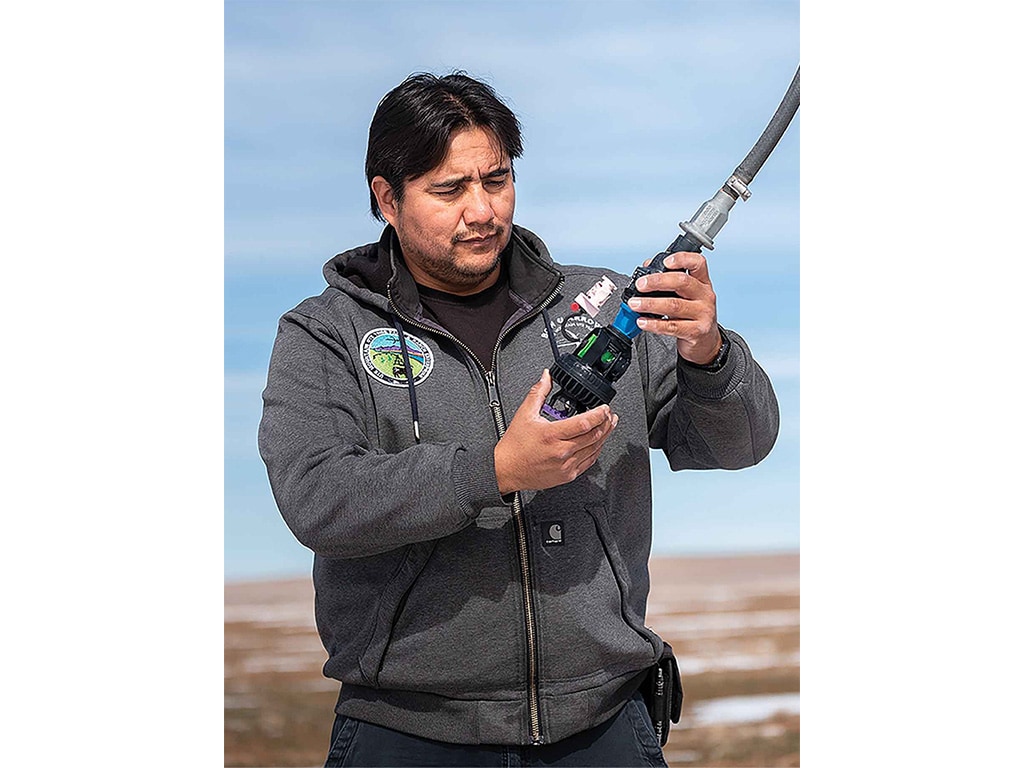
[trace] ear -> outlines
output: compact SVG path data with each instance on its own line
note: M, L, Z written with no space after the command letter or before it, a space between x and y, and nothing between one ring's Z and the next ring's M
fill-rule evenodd
M392 186L381 176L375 176L372 180L370 186L380 208L382 214L387 222L394 227L397 216L397 207Z

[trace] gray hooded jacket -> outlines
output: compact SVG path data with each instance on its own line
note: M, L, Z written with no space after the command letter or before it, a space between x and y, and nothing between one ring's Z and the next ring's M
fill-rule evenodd
M402 262L389 226L379 242L339 254L323 267L329 288L282 316L271 360L258 441L279 509L296 538L313 552L317 627L329 656L323 673L343 682L337 712L413 734L457 743L526 744L559 740L608 719L626 701L663 650L663 640L645 624L651 530L650 448L663 449L673 470L752 466L769 453L778 432L778 408L770 383L740 336L728 330L732 346L724 368L712 373L679 363L673 340L647 333L636 338L632 365L617 383L612 408L621 417L596 463L574 481L551 489L500 496L492 452L501 432L553 356L544 309L561 352L571 350L591 325L611 323L629 278L605 270L554 264L539 237L516 225L507 262L510 290L518 309L505 324L491 360L482 361L423 313L415 283ZM593 321L569 305L607 274L618 288ZM397 329L404 331L415 392L410 392ZM413 429L413 395L419 418L419 443Z

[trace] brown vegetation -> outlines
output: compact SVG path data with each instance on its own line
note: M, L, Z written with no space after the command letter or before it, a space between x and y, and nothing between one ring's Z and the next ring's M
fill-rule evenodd
M799 766L799 713L768 713L752 722L723 722L701 717L701 704L730 697L799 692L799 556L793 554L749 557L654 558L651 562L652 583L647 623L673 645L682 670L685 699L682 721L674 727L664 754L670 766ZM309 579L229 584L225 587L225 766L322 766L327 750L339 683L322 677L321 668L326 658L313 622L313 591Z

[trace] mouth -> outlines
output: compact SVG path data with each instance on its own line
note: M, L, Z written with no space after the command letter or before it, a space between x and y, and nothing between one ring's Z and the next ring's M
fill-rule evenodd
M501 233L499 230L486 236L481 236L462 238L456 239L456 244L466 244L472 247L489 246L493 244L497 240Z

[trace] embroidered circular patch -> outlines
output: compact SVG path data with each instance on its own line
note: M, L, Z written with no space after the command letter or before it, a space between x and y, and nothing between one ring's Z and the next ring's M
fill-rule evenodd
M389 386L400 387L408 386L404 359L397 330L393 328L380 328L369 331L363 338L360 348L360 356L363 367L369 375ZM428 377L434 366L434 356L427 344L418 337L406 333L405 337L407 345L413 383L418 384Z

